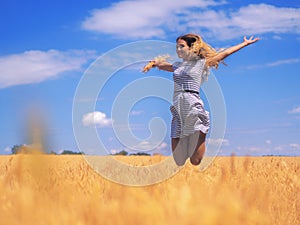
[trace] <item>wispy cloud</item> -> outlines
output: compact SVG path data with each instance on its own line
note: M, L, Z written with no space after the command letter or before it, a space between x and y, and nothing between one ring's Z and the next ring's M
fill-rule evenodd
M279 145L275 147L274 147L273 151L272 151L274 155L299 155L300 145L300 144L296 143L288 143L290 144L285 144Z
M290 145L289 143L289 147L293 148L294 149L300 150L300 145L295 143L291 143Z
M275 104L280 104L293 103L299 101L300 101L300 95L296 96L291 96L284 98L279 99L274 101Z
M287 112L290 114L300 114L300 106L298 107L297 107Z
M30 50L19 54L15 54L3 56L0 57L0 88L10 87L11 86L23 84L38 83L50 79L56 78L60 75L65 72L76 71L80 71L83 69L83 65L88 62L88 60L95 58L95 52L87 50L74 50L62 51L54 50L44 51L34 50Z
M273 143L269 140L267 140L266 143L267 145L246 146L238 146L234 149L238 155L292 155L297 155L299 154L300 146L298 143L290 143L277 145L273 145ZM225 151L222 152L225 153L229 153L231 152Z
M132 110L130 113L131 116L137 116L142 114L145 112L142 110L137 110L139 111Z
M270 63L269 63L265 66L272 67L277 66L285 64L291 64L300 63L300 58L293 58L291 59L280 60Z
M153 143L148 141L141 141L139 144L133 147L135 149L137 149L137 151L147 152L151 151L152 152L157 152L166 151L168 148L168 144L165 142L160 143L162 144L157 145L157 143ZM126 149L130 151L131 150L132 152L132 149ZM156 147L153 146L158 146Z
M300 33L300 9L296 8L278 7L266 4L253 4L236 9L229 8L227 12L215 6L226 5L226 1L187 0L183 1L178 1L168 0L164 1L156 0L146 0L134 1L126 0L114 4L107 8L92 10L90 14L82 23L82 28L93 32L112 35L118 38L152 38L154 37L163 38L168 34L189 32L193 31L218 38L223 40L238 37L242 35L272 33L277 35L281 33Z
M292 58L288 59L285 59L279 60L272 62L264 64L254 65L248 66L245 68L250 69L255 69L269 67L274 67L282 65L296 64L300 63L300 58Z
M92 103L100 101L102 101L105 99L101 97L100 97L96 99L90 98L84 98L72 99L73 102L75 99L76 103Z

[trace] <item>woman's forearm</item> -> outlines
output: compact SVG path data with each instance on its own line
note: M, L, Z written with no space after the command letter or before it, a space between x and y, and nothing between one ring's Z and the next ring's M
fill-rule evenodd
M162 70L170 72L174 72L173 66L171 65L164 65L166 66L157 67L161 70Z
M221 61L223 60L230 55L249 45L248 43L244 42L243 42L239 44L228 48L221 52L217 55L215 60L217 61Z
M211 61L215 62L219 62L223 60L230 55L251 44L252 44L259 40L259 38L253 38L253 36L251 36L248 40L245 36L243 42L239 44L228 48L223 51L218 53L216 56L211 59Z
M154 66L161 70L167 71L170 72L174 72L173 65L167 62L162 62L160 63L155 63Z

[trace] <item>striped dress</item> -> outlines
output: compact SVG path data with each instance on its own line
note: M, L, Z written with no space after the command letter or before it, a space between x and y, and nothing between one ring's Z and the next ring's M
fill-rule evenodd
M196 131L200 131L204 133L207 133L210 127L209 112L205 111L203 103L199 96L199 92L201 84L207 79L207 70L205 66L205 59L198 60L192 61L175 62L173 65L174 72L173 75L174 85L173 104L170 108L172 115L171 138L181 138L195 133Z

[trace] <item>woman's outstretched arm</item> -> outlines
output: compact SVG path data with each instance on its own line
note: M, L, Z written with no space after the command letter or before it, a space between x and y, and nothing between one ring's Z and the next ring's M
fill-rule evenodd
M215 62L220 62L230 55L249 45L254 43L260 39L258 38L254 38L252 35L248 40L245 35L243 42L239 44L228 48L223 51L220 52L215 56L210 59L207 60L207 65L215 64L213 63Z
M170 72L174 72L173 65L170 63L166 61L160 62L155 61L154 64L154 66L161 70L167 71Z
M142 71L144 72L148 72L151 69L155 67L159 68L158 69L167 71L172 72L174 71L173 66L172 64L166 61L166 59L170 57L169 55L162 55L155 57L153 60L149 61L147 65L145 65Z

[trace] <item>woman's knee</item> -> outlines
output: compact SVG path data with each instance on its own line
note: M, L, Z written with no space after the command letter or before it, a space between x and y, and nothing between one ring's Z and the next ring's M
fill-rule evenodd
M191 158L190 156L190 160L191 164L196 166L200 164L202 160L203 157L196 156L192 156Z

